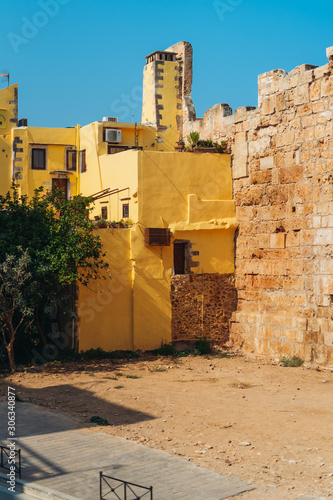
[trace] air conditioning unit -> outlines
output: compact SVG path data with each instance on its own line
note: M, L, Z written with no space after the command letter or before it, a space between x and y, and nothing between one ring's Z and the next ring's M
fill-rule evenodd
M118 122L118 118L116 117L109 117L105 116L107 117L103 117L103 122L112 122L116 123Z
M122 131L118 129L105 129L105 142L112 143L121 143L122 139Z

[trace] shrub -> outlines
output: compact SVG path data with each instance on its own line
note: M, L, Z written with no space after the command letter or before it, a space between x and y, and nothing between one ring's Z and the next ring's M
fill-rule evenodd
M167 356L171 356L175 355L175 349L171 343L169 344L162 343L160 348L156 349L151 352L156 355Z
M207 354L210 354L211 350L211 345L209 340L205 338L202 337L196 341L195 346L196 350L200 352L198 353L201 355Z
M90 422L95 423L102 426L110 425L110 424L107 419L105 419L99 416L93 416L92 418L91 416Z
M285 367L299 367L303 365L304 361L301 359L295 356L294 356L290 358L284 357L282 357L280 361L283 365Z
M138 358L139 354L136 352L128 350L105 351L100 348L90 349L86 351L80 351L80 359L88 361L88 360L103 359L129 359Z

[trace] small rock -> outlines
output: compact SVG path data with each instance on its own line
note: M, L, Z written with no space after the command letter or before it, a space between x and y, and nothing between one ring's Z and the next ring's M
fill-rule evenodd
M239 445L244 446L249 446L252 444L249 442L243 441L245 442L240 442Z

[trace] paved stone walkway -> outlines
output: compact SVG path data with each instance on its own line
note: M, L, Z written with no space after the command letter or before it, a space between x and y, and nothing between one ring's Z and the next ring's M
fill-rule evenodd
M22 480L55 490L82 500L99 500L99 471L123 480L147 486L153 486L154 500L222 500L252 489L247 483L237 478L222 476L175 456L117 437L110 436L103 433L89 434L76 429L75 423L64 416L27 403L17 403L17 442L22 454ZM1 444L7 445L7 407L3 402L0 406L0 430ZM108 494L107 499L116 498Z

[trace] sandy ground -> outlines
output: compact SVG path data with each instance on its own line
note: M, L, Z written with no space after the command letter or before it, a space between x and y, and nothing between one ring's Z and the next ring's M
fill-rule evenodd
M236 357L228 359L211 356L207 357L168 358L144 357L134 361L52 364L36 369L28 369L17 374L1 376L1 396L3 400L8 382L15 385L22 400L57 410L72 417L84 432L104 432L129 439L179 456L225 475L237 476L253 484L257 489L237 497L245 500L278 499L295 499L302 495L315 495L327 498L333 495L333 372L310 368L288 368L265 361ZM111 425L101 427L90 423L91 416L99 416L108 420Z

